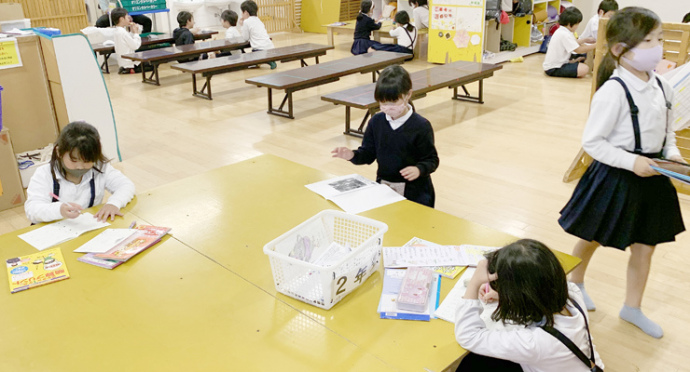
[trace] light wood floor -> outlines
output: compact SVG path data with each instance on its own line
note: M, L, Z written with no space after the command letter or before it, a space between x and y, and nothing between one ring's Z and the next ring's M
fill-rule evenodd
M541 68L543 54L526 57L524 63L508 64L485 84L485 105L451 101L451 90L436 91L415 103L419 113L428 118L434 127L441 165L433 177L437 194L437 209L514 235L541 240L551 247L569 253L576 239L563 232L557 223L559 211L571 195L574 185L561 183L562 176L580 147L579 141L587 116L591 79L576 80L545 77ZM115 113L123 162L116 165L135 182L139 193L176 180L265 153L272 154L337 175L356 172L371 178L375 177L375 165L358 167L330 157L329 151L336 146L358 147L359 139L342 135L345 109L320 100L321 95L371 82L370 74L345 77L335 83L295 93L296 121L266 115L266 91L243 83L246 78L269 73L268 67L218 76L213 79L214 101L191 97L191 77L165 67L162 71L162 87L141 84L139 75L110 75L105 77ZM657 248L643 306L644 311L663 326L666 335L660 340L653 339L617 317L624 295L627 254L611 249L599 249L587 274L587 287L598 307L591 315L594 339L608 371L690 371L690 250L690 233L678 236L678 242L664 245ZM0 234L28 225L21 208L0 212ZM275 45L283 46L309 42L326 43L325 35L303 34L274 35ZM332 60L349 56L351 36L336 36L336 49L322 60ZM417 61L404 64L410 72L428 68L430 64ZM690 199L681 195L682 214L690 221ZM279 65L279 71L298 68L298 61Z

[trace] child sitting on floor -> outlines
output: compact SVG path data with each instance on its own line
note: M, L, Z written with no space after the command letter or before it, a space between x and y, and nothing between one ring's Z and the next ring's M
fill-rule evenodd
M390 31L390 35L397 40L397 44L373 44L369 51L378 50L403 53L413 54L414 43L415 43L417 36L417 31L410 21L409 17L406 11L398 11L395 16L395 22L399 26Z
M543 64L543 69L548 76L558 77L579 78L586 76L590 69L585 63L579 63L585 59L580 56L573 56L573 54L585 54L590 51L595 49L597 41L592 38L582 39L576 39L574 33L582 20L582 14L576 7L569 7L560 15L559 22L560 26L553 35L549 44Z

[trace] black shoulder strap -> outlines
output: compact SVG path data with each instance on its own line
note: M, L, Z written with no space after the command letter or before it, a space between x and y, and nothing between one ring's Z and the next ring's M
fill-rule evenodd
M90 183L90 197L89 208L94 206L95 198L95 177L93 174ZM53 193L55 196L59 196L60 189L60 185L56 177L53 168L51 171L53 182ZM58 201L54 196L51 202L56 202Z
M672 109L672 103L668 100L662 83L658 76L655 76L656 80L661 90L664 97L665 103L666 103L666 107L668 110Z
M60 189L60 185L55 176L54 172L52 172L53 180L53 195L51 203L52 202L56 202L59 200L54 196L59 196Z
M406 27L402 27L403 29L406 33L408 37L411 42L410 47L409 45L408 49L414 49L414 43L416 39L417 35L415 31L415 37L413 38L410 34ZM415 30L416 32L416 27Z
M628 102L630 110L634 133L635 142L635 146L634 153L639 154L643 153L642 152L638 115L639 113L639 109L635 104L632 97L630 92L623 80L618 77L612 77L611 80L614 80L621 84L625 92L626 98Z
M589 330L587 317L582 309L576 301L572 301L573 304L583 316L585 323L587 332L591 355L589 359L586 356L573 342L559 331L552 327L541 326L542 329L556 338L561 342L587 366L592 371L598 370L598 366L596 365L593 345L591 339L591 335Z
M92 177L90 181L90 193L91 191L89 206L87 207L93 207L95 199L95 174L92 174Z

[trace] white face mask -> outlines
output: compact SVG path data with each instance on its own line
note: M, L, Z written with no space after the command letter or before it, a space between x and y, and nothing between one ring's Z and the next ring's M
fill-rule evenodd
M642 49L636 47L629 50L634 54L632 59L624 57L623 58L630 66L639 71L650 71L654 70L663 58L663 49L661 45L654 46L656 47Z
M395 119L399 118L405 111L407 107L407 102L403 100L402 104L386 103L382 103L380 106L380 110L392 118Z

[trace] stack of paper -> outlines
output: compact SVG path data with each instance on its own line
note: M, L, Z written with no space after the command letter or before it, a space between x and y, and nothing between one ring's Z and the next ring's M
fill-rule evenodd
M434 278L430 286L429 297L425 310L421 312L406 311L399 308L397 303L406 269L385 269L383 283L383 288L378 310L381 319L392 319L415 320L430 321L434 316L434 312L438 306L440 287L440 278L438 274L434 274Z
M377 183L357 174L353 174L306 185L306 187L312 191L322 196L326 199L332 201L347 213L357 214L369 210L406 199L403 196L397 193L387 186Z
M106 222L99 222L91 213L84 213L73 219L66 219L45 226L17 236L40 251L75 238L86 232L111 225Z
M484 255L499 248L496 247L487 247L471 245L462 245L458 246L452 245L446 246L440 245L415 237L402 247L383 247L384 263L384 267L391 268L395 268L419 266L425 266L429 267L438 266L476 266L480 260L484 258Z

